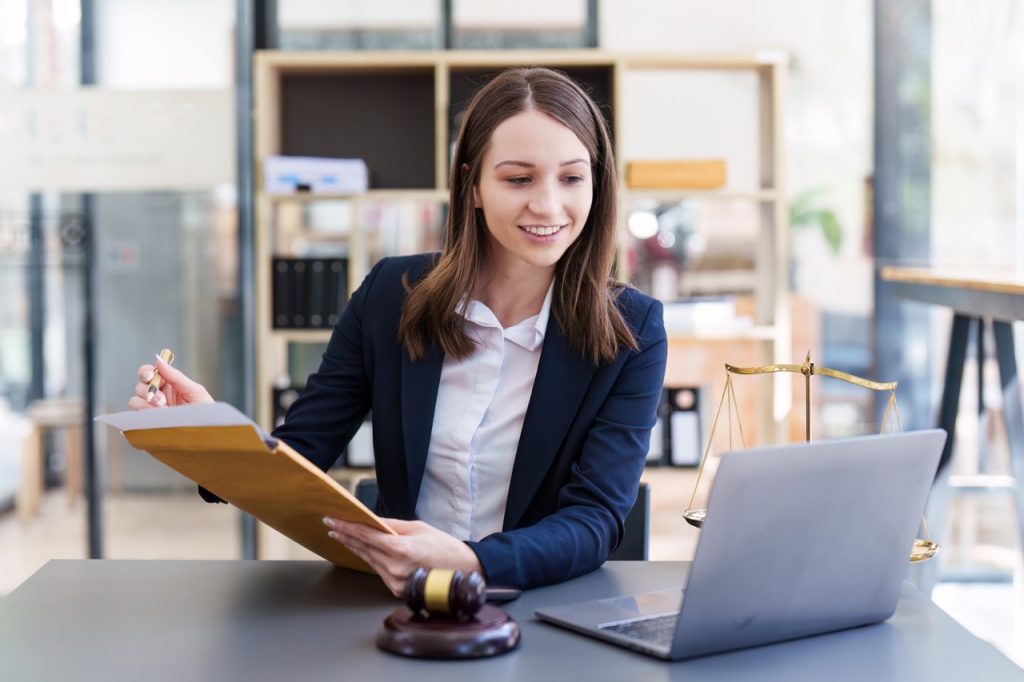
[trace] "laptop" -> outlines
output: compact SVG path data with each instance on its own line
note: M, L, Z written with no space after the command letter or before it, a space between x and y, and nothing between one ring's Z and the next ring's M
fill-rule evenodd
M943 430L921 431L758 448L727 453L721 458L695 555L683 588L542 608L535 615L542 620L662 659L677 660L814 635L884 621L895 611L910 554L946 438Z

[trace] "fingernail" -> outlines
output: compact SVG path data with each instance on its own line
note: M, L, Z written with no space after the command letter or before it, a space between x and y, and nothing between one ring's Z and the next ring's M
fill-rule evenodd
M144 375L143 380L144 382L148 382L152 380L154 374L150 371L146 371L148 372Z
M340 537L338 533L334 531L329 531L327 535L328 535L328 537L334 540L339 540Z
M324 524L325 525L332 528L334 527L334 522L332 518L324 516L322 520Z
M157 395L157 401L159 405L165 405L166 403L166 399L165 395L161 392L159 392L155 395Z
M156 354L155 357L158 363L160 363L164 362L162 358L161 358L159 354Z

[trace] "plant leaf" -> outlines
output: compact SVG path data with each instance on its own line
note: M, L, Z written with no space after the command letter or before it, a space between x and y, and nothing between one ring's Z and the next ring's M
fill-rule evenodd
M822 210L818 216L820 225L822 229L823 235L829 245L834 256L839 254L842 242L842 231L837 218L833 211L829 210Z

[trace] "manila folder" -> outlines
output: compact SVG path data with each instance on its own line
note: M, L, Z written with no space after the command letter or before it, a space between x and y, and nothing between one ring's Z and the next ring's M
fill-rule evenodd
M149 454L218 496L336 565L372 573L370 566L339 543L329 538L321 519L326 516L368 525L390 534L395 532L342 486L282 441L264 435L257 425L225 402L125 412L101 416L98 420L118 428L132 446Z

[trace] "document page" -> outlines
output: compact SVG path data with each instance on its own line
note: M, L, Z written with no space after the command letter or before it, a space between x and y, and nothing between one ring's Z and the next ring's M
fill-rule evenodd
M251 425L261 436L265 435L258 425L233 406L224 402L217 402L204 404L176 406L172 407L125 411L98 416L95 420L112 426L122 431L184 427L217 426Z

